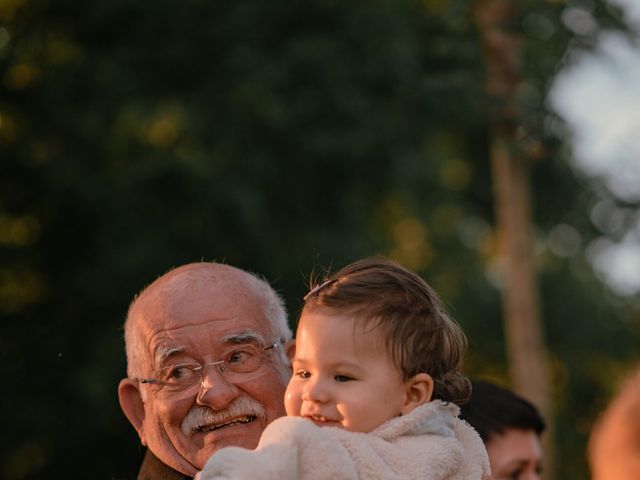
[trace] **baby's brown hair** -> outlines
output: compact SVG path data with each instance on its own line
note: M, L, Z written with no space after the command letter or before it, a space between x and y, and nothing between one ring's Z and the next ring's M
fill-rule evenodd
M436 292L421 278L393 261L379 258L369 258L352 263L312 287L304 299L303 312L318 309L329 309L352 315L356 320L381 329L386 340L386 346L394 362L407 380L419 373L428 373L434 380L434 398L452 402L461 405L469 399L471 388L470 382L460 371L463 357L466 347L466 338L460 326L446 312Z

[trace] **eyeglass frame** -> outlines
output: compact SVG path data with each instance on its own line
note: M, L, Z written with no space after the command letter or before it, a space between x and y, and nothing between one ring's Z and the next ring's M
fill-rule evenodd
M227 360L222 359L212 362L203 363L196 361L179 364L172 367L192 365L196 365L199 366L193 369L200 377L200 382L195 382L191 385L187 385L183 388L187 391L190 386L198 385L202 386L206 377L206 367L209 366L216 365L219 373L224 376L224 367L217 366L228 364ZM135 378L140 384L155 385L163 387L171 384L169 382L155 378ZM278 348L285 344L286 340L282 337L269 344L265 345L260 345L261 351L266 352L269 350ZM227 354L243 348L240 345L237 349L233 349L229 352ZM167 369L171 367L163 367Z

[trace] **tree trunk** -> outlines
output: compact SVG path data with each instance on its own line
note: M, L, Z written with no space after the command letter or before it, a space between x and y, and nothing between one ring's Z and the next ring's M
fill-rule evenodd
M518 84L519 39L512 29L517 19L514 5L512 0L477 0L474 7L475 18L483 43L487 74L486 88L492 102L490 136L490 151L497 229L500 247L501 280L503 292L503 315L510 376L515 391L532 402L539 408L547 423L548 429L543 439L547 478L552 478L553 414L550 385L549 359L544 343L536 282L534 248L532 236L530 202L528 186L528 159L518 144L516 134L519 118L515 96Z

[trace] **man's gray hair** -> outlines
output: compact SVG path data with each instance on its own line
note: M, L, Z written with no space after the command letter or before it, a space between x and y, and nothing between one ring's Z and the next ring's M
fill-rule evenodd
M251 272L247 272L257 280L258 289L265 311L265 316L268 320L273 334L286 341L292 339L292 332L288 324L287 313L284 300L279 293L275 291L267 280L262 276Z

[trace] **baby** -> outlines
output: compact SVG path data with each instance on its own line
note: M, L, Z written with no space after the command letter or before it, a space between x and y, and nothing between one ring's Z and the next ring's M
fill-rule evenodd
M458 417L458 404L468 400L471 384L459 371L467 340L458 324L447 315L436 294L421 278L393 262L380 259L367 259L350 264L314 288L306 295L297 330L295 352L292 360L293 374L285 394L286 416L267 426L255 451L234 447L224 448L212 456L200 474L200 479L453 479L478 480L489 478L489 464L483 443L475 431Z

